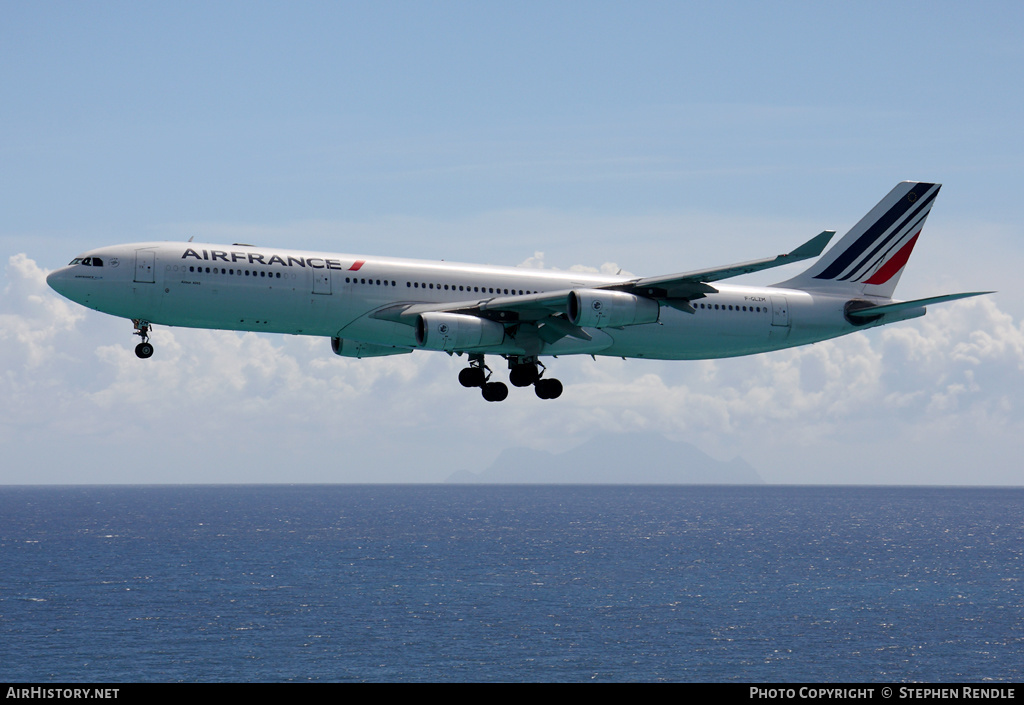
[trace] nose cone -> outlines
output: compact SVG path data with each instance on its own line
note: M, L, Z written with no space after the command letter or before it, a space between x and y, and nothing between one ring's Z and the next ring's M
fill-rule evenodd
M88 305L92 291L88 281L75 277L75 266L69 266L51 272L46 278L47 284L55 291L66 298L77 303Z
M67 267L53 271L46 276L46 281L49 286L58 293L66 297L68 296L67 291Z

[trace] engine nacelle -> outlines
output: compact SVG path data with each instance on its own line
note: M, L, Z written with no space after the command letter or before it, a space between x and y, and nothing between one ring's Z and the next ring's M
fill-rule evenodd
M568 318L575 326L598 328L624 326L655 323L659 320L660 306L657 301L624 292L587 289L570 291L567 307Z
M344 339L339 337L331 337L331 344L333 352L338 356L359 358L383 356L412 353L412 348L387 346Z
M506 332L502 324L490 320L462 314L432 312L418 315L416 325L416 340L418 345L425 349L441 351L458 351L502 344Z

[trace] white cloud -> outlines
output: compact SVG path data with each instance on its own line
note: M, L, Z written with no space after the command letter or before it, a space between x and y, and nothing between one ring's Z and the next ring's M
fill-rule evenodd
M943 462L943 449L953 442L959 449L975 440L988 445L985 455L1000 465L991 476L1005 479L1008 468L1015 468L1024 418L1018 399L1024 398L1020 345L1022 329L986 298L933 307L926 318L818 344L749 358L685 363L602 360L583 369L583 378L572 386L565 402L573 418L566 431L579 437L598 429L604 433L652 429L674 438L691 440L724 457L740 453L772 477L773 469L757 462L760 457L772 458L779 478L784 471L792 481L809 481L824 456L813 449L836 445L846 448L843 454L828 453L827 467L834 481L862 482L864 448L915 444L919 467L929 467L946 483L984 482L985 467L966 473ZM876 482L914 481L897 466L874 477Z
M598 267L588 266L579 264L570 266L567 271L583 273L617 275L628 276L635 276L630 272L626 271L617 264L613 262L607 262ZM529 257L517 266L522 268L545 269L544 253L540 251L536 251L533 256ZM557 267L549 267L555 271L559 271Z
M8 266L8 281L3 290L4 309L0 315L0 340L5 341L4 350L19 357L7 357L3 360L6 370L21 366L31 369L38 367L55 352L55 344L60 335L73 327L86 314L83 309L59 297L55 297L44 281L47 273L23 253L9 257Z
M158 353L145 362L134 357L130 323L79 309L47 289L44 271L22 254L9 258L0 319L0 390L7 402L0 412L0 435L9 451L2 481L131 481L439 481L458 469L482 470L501 449L517 444L562 451L601 433L652 431L690 441L722 458L742 454L769 480L807 482L1003 482L1017 462L1024 423L1024 329L987 297L932 308L925 318L814 345L753 357L714 361L666 362L580 357L547 360L551 375L563 379L567 392L557 401L540 401L528 390L512 389L508 401L490 405L455 381L464 360L428 353L362 360L334 357L326 340L158 327L152 336ZM969 457L975 444L984 465L967 473L947 459ZM500 379L505 373L500 360L489 360ZM882 471L877 466L899 460L899 465Z

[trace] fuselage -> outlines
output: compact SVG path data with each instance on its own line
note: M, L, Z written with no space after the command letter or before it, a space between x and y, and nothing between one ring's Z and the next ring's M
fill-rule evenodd
M556 291L582 289L628 281L624 276L289 250L249 246L194 243L147 242L99 248L86 253L48 276L50 286L69 299L107 314L161 325L332 337L374 346L393 346L404 351L418 347L414 327L379 314L396 306L486 301L495 297L524 296ZM654 359L706 359L752 354L810 343L842 335L874 324L854 325L843 315L849 298L795 289L715 284L717 292L692 300L693 313L662 304L656 323L585 329L590 338L566 337L544 345L538 354L555 355L579 353ZM512 335L500 344L487 347L487 353L521 355L525 352ZM908 318L923 314L923 309L899 317Z
M549 374L540 357L582 354L670 360L723 358L754 354L808 344L925 314L927 306L990 293L967 292L894 302L893 293L941 185L929 182L901 181L832 248L823 252L835 232L826 229L785 254L685 272L638 277L289 250L238 244L151 242L104 247L83 254L47 277L49 285L67 298L93 309L131 320L140 339L134 353L143 360L155 354L148 337L152 324L329 337L334 354L355 358L405 354L421 349L468 356L468 366L458 373L461 386L479 389L487 402L503 401L509 389L485 362L486 355L500 355L508 364L508 381L515 387L533 387L539 399L558 399L564 385ZM721 283L727 279L818 257L811 267L781 283L761 288Z

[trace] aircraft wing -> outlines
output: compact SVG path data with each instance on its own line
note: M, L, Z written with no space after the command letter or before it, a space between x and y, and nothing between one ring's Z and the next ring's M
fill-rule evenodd
M624 283L599 287L616 289L657 298L687 298L696 293L714 293L714 288L707 285L712 282L788 264L819 256L835 233L827 229L790 252L769 258L683 273L643 278Z
M547 326L549 330L548 337L555 339L567 336L590 340L590 335L570 322L565 314L572 290L566 289L533 294L496 297L444 303L398 304L384 308L371 315L376 318L414 326L419 315L433 312L456 313L475 316L509 324L523 323ZM720 267L592 286L593 289L620 291L655 300L683 311L694 313L689 301L718 291L708 283L816 257L821 253L836 231L824 231L790 252L773 257Z
M591 335L568 320L566 312L571 289L519 296L497 296L489 299L437 304L400 304L388 307L372 314L374 318L390 320L412 326L420 315L434 312L455 313L480 317L511 325L517 325L521 335L530 336L552 343L566 336L588 341L592 339Z
M477 299L458 302L411 304L400 304L388 307L373 314L377 318L415 325L417 315L432 312L460 313L474 315L499 321L506 320L510 322L538 320L565 310L571 290L567 289L542 293L512 296L508 295L496 296L486 299Z

